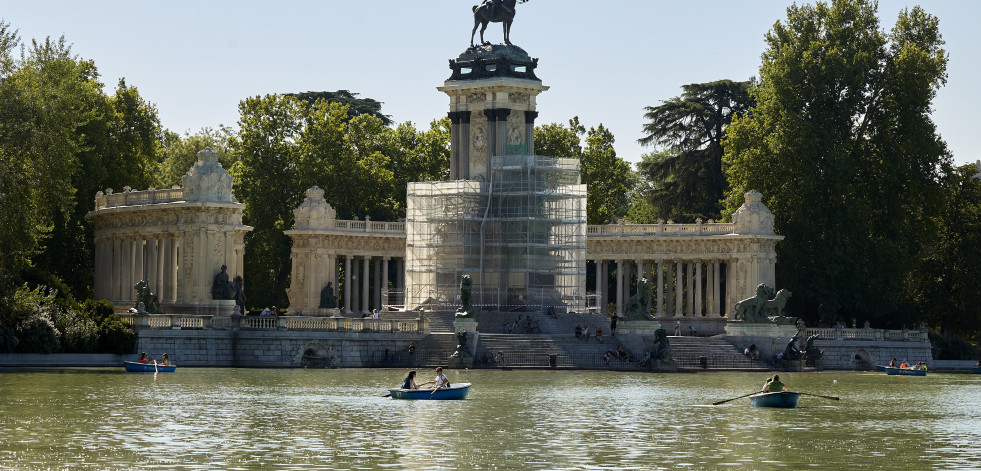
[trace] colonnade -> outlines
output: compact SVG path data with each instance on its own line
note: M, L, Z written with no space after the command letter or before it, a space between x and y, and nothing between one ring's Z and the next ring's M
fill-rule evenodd
M344 279L339 290L343 290L339 306L343 308L345 313L368 313L375 309L381 310L385 305L402 304L401 295L398 299L392 297L391 291L404 294L404 258L396 258L384 256L366 256L342 255ZM392 273L393 267L395 271L394 277Z
M106 299L118 304L133 303L136 299L135 284L141 280L146 280L152 292L156 294L161 303L176 303L179 250L179 239L177 233L160 233L158 234L137 234L106 236L95 239L95 269L96 275L94 288L96 299Z
M651 313L657 317L725 317L730 308L727 292L727 259L701 259L697 260L669 259L611 260L593 259L595 274L594 288L599 311L607 315L610 302L616 304L616 314L624 316L627 301L633 293L630 288L639 280L645 278L651 283ZM612 287L609 282L611 269L615 275Z

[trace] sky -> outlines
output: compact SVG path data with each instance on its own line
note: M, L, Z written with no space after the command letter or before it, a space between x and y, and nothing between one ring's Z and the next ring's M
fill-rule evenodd
M181 1L96 1L0 0L0 19L18 31L23 41L63 35L80 57L94 61L110 94L121 77L157 107L162 125L173 131L194 133L204 127L237 126L238 103L246 97L276 93L346 90L383 102L382 111L398 123L411 121L420 129L449 112L448 97L436 90L449 76L448 61L467 49L473 21L471 8L478 0ZM785 20L790 0L694 1L626 0L532 0L518 5L510 39L540 61L536 74L551 89L538 96L539 123L565 123L576 115L587 128L601 123L615 134L617 155L634 164L652 148L641 147L644 108L681 95L681 85L722 79L745 80L758 74L765 35L777 21ZM920 0L926 11L938 17L949 56L948 81L935 98L933 118L957 165L981 160L973 135L978 130L981 97L976 84L981 72L981 2L970 0ZM901 9L919 4L904 0L879 0L879 15L883 29L891 29ZM504 41L500 23L487 28L486 40L496 43Z

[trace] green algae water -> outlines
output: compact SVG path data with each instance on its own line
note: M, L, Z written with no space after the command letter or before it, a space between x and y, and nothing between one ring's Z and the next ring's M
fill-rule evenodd
M981 375L930 374L926 377L899 377L876 373L833 372L780 374L791 390L840 397L840 401L802 396L798 409L753 409L745 398L714 407L709 404L760 389L767 375L760 373L661 374L551 371L447 371L450 380L475 384L465 401L400 401L381 397L404 378L405 370L336 370L178 369L178 373L128 374L116 369L0 370L0 468L7 470L61 469L290 470L339 469L850 469L981 469ZM419 371L422 382L431 379L432 371Z

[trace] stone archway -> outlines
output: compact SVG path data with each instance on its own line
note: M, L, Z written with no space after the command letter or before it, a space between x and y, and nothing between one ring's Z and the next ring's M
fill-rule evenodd
M294 358L294 363L298 363L302 368L329 368L337 366L338 358L337 351L334 346L328 345L321 341L312 341L305 345L298 356L298 358Z
M872 370L875 366L872 355L864 348L859 348L851 358L851 362L856 370Z

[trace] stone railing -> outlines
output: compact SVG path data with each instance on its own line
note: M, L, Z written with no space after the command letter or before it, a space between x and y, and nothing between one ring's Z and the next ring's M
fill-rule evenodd
M823 340L852 340L875 341L912 341L917 342L929 340L927 332L915 330L891 330L875 329L853 328L808 328L804 330L805 338L814 335L818 335L818 339Z
M336 231L368 233L405 234L405 222L383 222L351 220L334 220L332 227L328 230Z
M394 319L388 320L365 318L282 316L234 316L146 315L121 314L122 320L136 329L193 329L202 330L206 329L223 330L233 329L266 331L310 331L376 333L429 333L429 319Z
M121 193L106 194L98 193L95 199L95 210L104 209L114 207L154 204L159 204L183 200L183 188L168 189L139 191L128 191Z
M593 225L587 226L587 236L596 236L627 237L634 236L680 236L703 235L722 235L734 233L734 223L697 223L695 224L627 224Z

